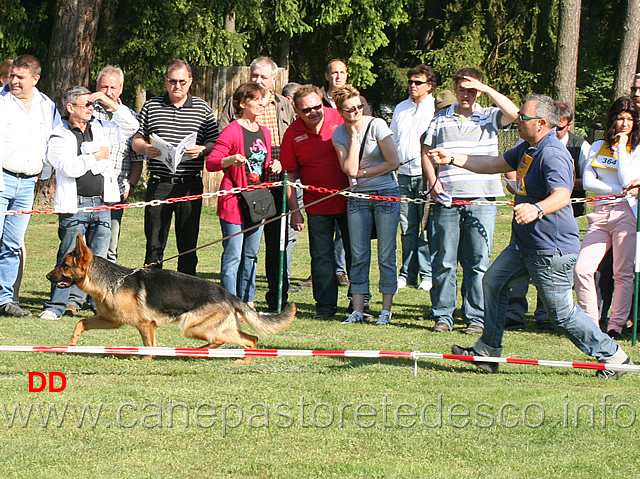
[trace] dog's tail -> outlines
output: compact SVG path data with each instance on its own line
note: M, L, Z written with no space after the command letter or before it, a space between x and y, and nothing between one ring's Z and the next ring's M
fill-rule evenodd
M251 328L260 334L273 334L287 329L291 324L295 318L297 309L295 303L289 302L280 314L265 314L257 312L247 306L241 313L243 318Z

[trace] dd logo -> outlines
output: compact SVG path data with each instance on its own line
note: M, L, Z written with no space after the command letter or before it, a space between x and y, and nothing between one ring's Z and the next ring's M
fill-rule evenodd
M66 376L60 372L48 372L48 381L49 385L48 388L49 392L62 392L66 387ZM29 392L42 392L47 386L47 378L44 373L38 372L29 372ZM59 387L56 387L55 382L56 377L60 379L60 383Z

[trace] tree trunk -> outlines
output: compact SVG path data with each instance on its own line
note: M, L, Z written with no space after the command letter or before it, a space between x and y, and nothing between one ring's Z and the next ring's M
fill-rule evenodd
M573 110L575 110L575 94L577 71L579 34L580 28L581 0L560 0L559 5L560 14L558 32L557 55L554 85L554 98L558 101L566 103Z
M623 30L623 35L616 77L614 84L614 99L625 95L629 95L629 90L637 67L638 55L640 44L640 20L637 13L640 8L640 0L628 0Z
M47 65L47 81L44 89L58 105L62 112L61 97L66 88L76 85L89 86L91 66L93 58L93 49L99 22L102 0L57 0L56 13L52 34Z

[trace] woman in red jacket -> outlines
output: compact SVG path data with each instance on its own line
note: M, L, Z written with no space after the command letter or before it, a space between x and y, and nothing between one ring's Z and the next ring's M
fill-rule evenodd
M208 171L225 171L220 187L223 190L229 190L236 186L242 187L263 182L268 169L277 174L281 169L279 161L271 161L271 138L269 130L257 123L257 118L264 112L265 90L260 84L249 82L240 86L234 93L232 101L236 117L221 133L213 149L207 158L206 167ZM224 240L221 268L221 285L226 289L253 307L257 259L263 229L263 225L239 235ZM220 218L223 237L227 237L252 226L249 220L243 217L237 195L219 196L217 213Z

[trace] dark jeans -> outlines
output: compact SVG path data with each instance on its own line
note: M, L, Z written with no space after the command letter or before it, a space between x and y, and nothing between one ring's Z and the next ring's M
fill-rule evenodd
M264 225L265 253L265 269L268 285L268 290L265 296L270 312L278 309L278 295L280 268L280 255L281 225L281 221L276 221ZM285 256L282 267L282 278L283 282L282 291L282 307L286 306L288 298L289 280L286 255ZM277 212L279 216L282 211L282 195L283 187L278 188L272 188L271 192L274 197ZM289 237L289 232L286 226L284 243L285 247L288 245ZM284 222L288 223L288 217L284 217Z
M175 214L175 231L177 248L179 253L193 249L197 246L202 205L202 199L180 202L155 206L146 206L145 211L145 224L146 246L145 264L151 263L162 260L167 241L173 215ZM146 197L146 202L156 199L161 200L189 195L200 195L203 191L202 178L195 176L183 184L173 184L169 182L159 182L152 178L149 182ZM179 257L177 271L192 275L196 274L197 257L196 251Z
M316 304L316 312L335 315L337 311L338 285L335 272L336 267L333 242L334 238L335 224L340 228L345 249L347 272L351 267L351 251L346 212L341 214L327 215L307 214L311 262L311 273L313 285L313 293Z

